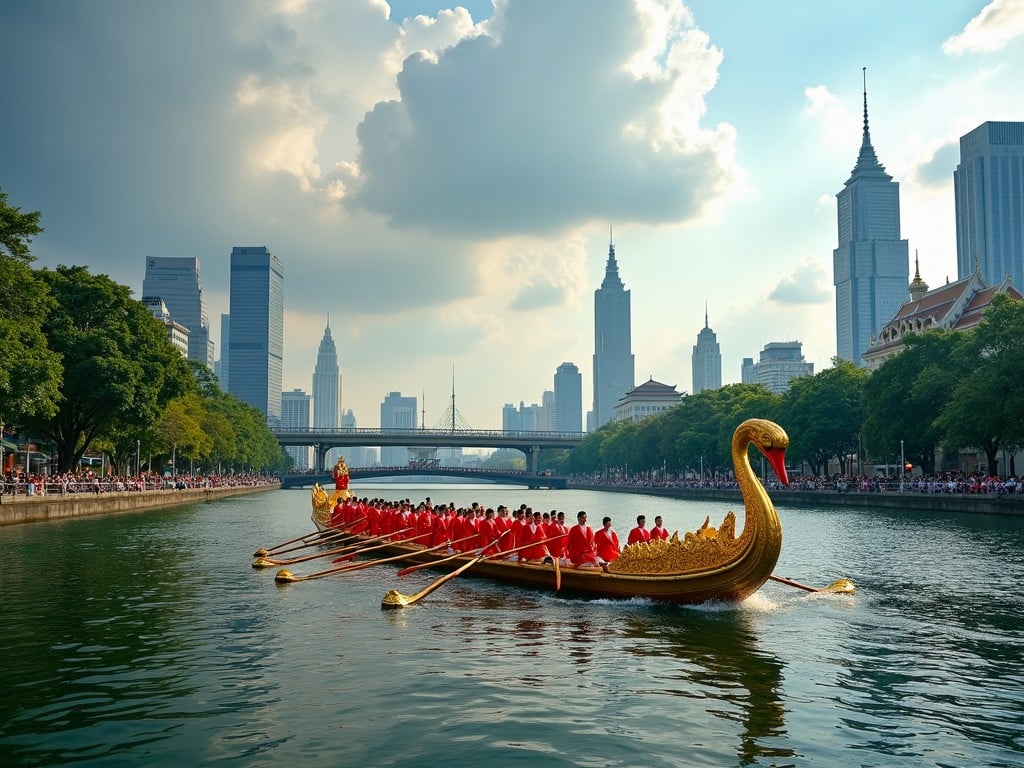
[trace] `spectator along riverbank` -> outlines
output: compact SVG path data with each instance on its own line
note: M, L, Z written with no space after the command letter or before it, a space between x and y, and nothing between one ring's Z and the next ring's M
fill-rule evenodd
M97 514L126 513L208 501L214 499L273 490L280 488L279 478L254 475L227 475L163 477L146 475L136 477L62 476L36 477L0 477L0 525L7 525L77 517Z
M776 505L847 507L897 509L931 512L952 512L1024 516L1024 484L1014 478L966 477L944 476L909 478L905 481L864 478L825 478L811 477L792 479L790 487L784 488L775 479L765 484ZM672 498L742 502L741 492L735 482L727 479L698 481L663 481L634 478L624 481L576 476L569 479L568 488L644 494Z

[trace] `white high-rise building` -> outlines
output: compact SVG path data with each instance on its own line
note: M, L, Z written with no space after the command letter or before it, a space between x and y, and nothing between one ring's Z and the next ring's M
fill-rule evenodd
M582 432L583 423L582 418L582 376L577 366L570 362L563 362L556 370L554 377L554 400L555 420L554 429L559 432Z
M997 286L1010 276L1012 284L1019 289L1024 289L1024 122L986 122L960 138L960 162L954 173L958 277L963 280L977 270L988 285Z
M375 456L371 457L371 452L365 447L351 447L342 449L340 453L345 459L348 466L352 468L372 466L375 460ZM352 409L347 409L342 412L341 417L341 429L354 431L357 427L357 421ZM332 457L330 464L332 467L337 457Z
M907 241L900 238L899 184L892 179L878 160L870 139L865 87L862 143L856 164L842 191L838 192L838 246L833 252L834 282L836 293L837 356L861 366L865 365L862 355L906 299L909 276L909 250Z
M759 362L754 365L754 381L765 386L768 390L776 394L784 394L789 388L791 379L814 375L814 365L805 361L802 351L802 344L799 340L787 342L773 342L766 344L760 354Z
M722 385L722 360L720 348L715 333L709 328L707 310L705 310L705 325L698 335L696 344L692 349L691 359L692 375L692 388L691 393L695 395L702 391L720 389Z
M389 392L381 404L380 411L380 425L382 430L411 430L416 429L418 424L417 401L416 397L404 397L399 391ZM410 456L408 447L385 446L381 450L381 466L407 466Z
M300 389L295 389L289 392L281 392L281 428L288 430L308 430L310 426L310 420L311 400L310 395ZM310 469L310 448L306 446L286 446L285 451L292 458L294 469Z
M146 267L141 297L162 299L173 320L189 330L188 359L200 362L212 370L214 362L214 344L210 334L210 326L202 291L199 259L195 257L149 257L146 261Z

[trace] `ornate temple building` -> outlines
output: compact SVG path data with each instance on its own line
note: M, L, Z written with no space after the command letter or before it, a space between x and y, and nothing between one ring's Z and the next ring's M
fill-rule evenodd
M1012 284L1011 278L1007 277L997 285L989 287L978 269L969 276L932 290L921 280L918 263L915 257L915 276L909 287L910 297L900 308L863 355L867 367L872 370L877 369L887 359L899 353L904 348L904 339L908 333L922 333L931 329L963 330L976 326L996 293L1006 293L1019 300L1023 296Z

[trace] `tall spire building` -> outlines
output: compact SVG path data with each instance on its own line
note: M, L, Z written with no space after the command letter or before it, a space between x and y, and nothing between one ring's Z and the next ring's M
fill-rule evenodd
M705 316L705 325L698 335L696 344L692 349L691 361L692 373L692 387L691 394L695 395L705 390L716 390L722 387L722 360L720 348L715 333L709 327L706 307Z
M341 379L336 346L332 336L328 318L323 337L319 345L317 359L312 379L313 411L313 427L318 428L336 429L340 426L341 398Z
M635 363L631 348L631 310L630 291L626 290L619 275L613 242L610 238L606 271L601 287L595 291L595 351L593 357L593 405L592 418L588 420L588 429L595 430L613 419L615 405L635 385Z
M856 164L842 191L837 194L838 212L838 246L833 252L834 280L836 300L837 357L864 366L863 354L906 299L909 276L909 252L907 240L900 239L899 184L887 173L877 157L870 138L865 83L862 143Z

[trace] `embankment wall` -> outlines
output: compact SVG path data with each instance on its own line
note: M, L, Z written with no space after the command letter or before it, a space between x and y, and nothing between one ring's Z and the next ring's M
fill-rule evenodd
M55 520L101 514L128 513L209 501L222 498L278 490L279 484L255 486L240 486L125 492L85 494L18 496L5 495L0 498L0 525L7 525Z

